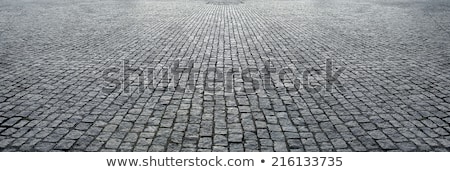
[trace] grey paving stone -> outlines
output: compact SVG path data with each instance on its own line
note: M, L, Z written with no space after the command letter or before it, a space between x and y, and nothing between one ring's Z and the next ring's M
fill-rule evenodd
M112 149L117 149L120 145L122 141L119 139L111 139L107 141L105 145L105 148Z
M308 146L312 146L317 145L317 142L312 138L307 138L305 139L301 139L303 144L303 145Z
M125 136L124 141L131 142L136 142L138 138L138 134L136 133L128 133L126 137Z
M272 132L277 132L278 130L278 132L282 131L281 126L277 125L276 125L271 124L267 125L268 130Z
M287 142L287 144L290 150L293 149L302 149L303 147L303 146L300 139L288 139Z
M273 147L267 147L263 146L262 148L261 146L261 152L274 152L274 151Z
M329 140L325 134L323 133L316 133L315 136L314 135L316 141L319 142L325 142L329 141Z
M362 141L361 142L367 149L372 150L376 150L380 148L375 140L368 136L361 136L357 138L360 140L358 141Z
M400 150L405 151L412 152L410 151L414 151L418 148L417 147L413 142L403 142L401 143L396 143L396 144Z
M58 128L54 130L53 133L56 134L60 135L64 135L68 133L69 133L70 130L65 128Z
M443 139L439 138L435 140L439 141L438 142L442 144L445 148L449 148L450 146L450 142L448 138L447 139Z
M102 129L103 128L97 127L89 127L91 128L87 129L85 134L88 135L94 136L99 135Z
M34 148L36 151L45 152L52 150L56 144L54 143L44 142L41 142L37 143L34 147Z
M377 139L386 139L387 137L386 135L379 130L372 130L374 131L369 131L368 133L372 138Z
M62 141L58 142L54 148L55 149L69 150L76 141L74 140L60 140Z
M299 134L298 133L290 132L284 132L285 137L288 139L296 139L301 138Z
M333 145L336 149L340 149L347 148L348 146L344 140L342 139L332 139L331 141Z
M9 144L15 140L16 139L11 138L9 139L2 139L0 142L0 148L6 148Z
M320 150L318 146L305 146L305 151L310 152L319 152Z
M230 143L229 150L231 152L242 152L244 151L244 147L242 143Z
M243 138L243 135L241 134L229 134L228 137L228 141L231 142L242 142Z
M228 150L226 147L222 146L213 146L213 147L212 151L215 152L227 152Z
M82 136L77 140L76 140L75 144L73 146L74 149L79 150L85 150L89 145L95 138L91 136Z
M76 130L71 130L65 137L66 139L75 140L79 138L83 135L84 132Z
M393 149L397 149L397 146L390 140L377 140L376 142L379 144L382 149L387 150Z
M226 137L223 135L215 135L213 139L213 145L216 146L227 146L228 144L227 137ZM214 148L213 149L214 151Z
M213 142L212 143L212 138L208 137L203 137L201 138L200 139L198 145L199 148L203 148L208 149L209 147L209 150L212 146Z
M116 130L117 126L118 125L110 124L108 125L106 125L103 129L102 131L107 132L114 132Z
M54 133L53 133L49 135L43 139L44 141L49 142L53 142L53 143L57 142L63 138L65 136L60 134Z
M283 133L284 132L270 132L270 138L275 141L285 141L286 139Z
M17 138L19 139L15 139L11 144L11 146L15 147L19 147L26 143L27 140L28 142L28 138Z
M22 119L21 117L12 117L14 118L10 118L1 124L1 126L10 127L15 125L18 121Z
M166 145L166 144L168 140L168 138L164 136L157 136L159 137L155 137L152 142L152 145L157 146Z
M349 142L350 147L355 151L360 152L368 151L368 149L359 141L356 140Z
M48 136L53 130L52 128L44 128L33 137L40 138L44 138Z
M263 146L272 147L273 145L273 141L270 139L260 139L259 141L262 147Z
M121 152L131 152L133 149L133 143L128 142L124 142L120 145L119 150Z
M274 144L274 151L279 152L286 152L288 151L287 146L285 142L275 141Z
M260 129L263 128L267 128L267 125L265 121L255 121L256 128Z

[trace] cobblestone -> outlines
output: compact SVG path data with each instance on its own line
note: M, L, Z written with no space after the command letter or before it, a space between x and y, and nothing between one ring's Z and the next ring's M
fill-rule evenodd
M75 142L75 140L60 140L62 141L58 142L54 149L69 150Z
M0 151L270 151L450 151L450 62L450 21L450 2L442 0L416 1L410 0L372 1L346 0L324 2L317 0L294 1L290 0L244 0L240 1L214 0L197 1L193 0L130 0L127 4L113 0L78 2L6 0L0 2ZM143 77L144 88L140 84L140 69L145 76L150 76L150 68L154 78ZM128 81L119 79L126 70L131 73ZM335 75L342 85L328 77ZM331 63L331 71L326 70Z

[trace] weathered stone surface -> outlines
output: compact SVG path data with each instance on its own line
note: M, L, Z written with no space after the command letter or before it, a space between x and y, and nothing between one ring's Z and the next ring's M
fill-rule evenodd
M0 4L0 151L450 151L450 69L449 58L450 36L450 1L426 1L418 3L412 0L371 1L341 0L330 3L307 1L208 0L204 1L178 0L167 1L153 0L133 0L131 5L118 3L114 0L93 0L80 3L73 1L61 3L57 0L22 1L2 0ZM123 81L124 72L130 76Z

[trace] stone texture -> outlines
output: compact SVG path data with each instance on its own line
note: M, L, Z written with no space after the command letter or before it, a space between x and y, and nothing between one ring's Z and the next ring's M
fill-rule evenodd
M0 4L0 151L267 151L450 151L450 62L450 2L439 0L418 2L411 0L370 1L346 0L327 2L316 0L295 1L273 0L174 0L170 1L150 0L131 0L127 4L112 0L95 0L79 3L72 1L62 3L58 0L23 1L19 0L2 0ZM120 83L124 73L130 74L129 83ZM120 87L113 89L117 80Z

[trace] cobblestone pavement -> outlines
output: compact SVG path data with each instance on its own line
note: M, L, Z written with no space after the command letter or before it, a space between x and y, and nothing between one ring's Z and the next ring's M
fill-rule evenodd
M101 0L1 0L0 5L0 151L450 151L450 0L200 0ZM126 71L131 72L128 82L120 79Z

